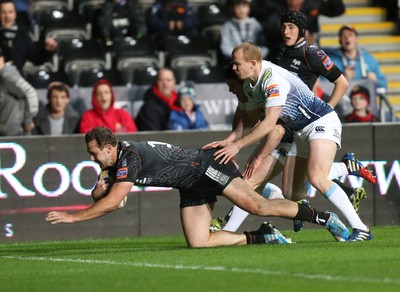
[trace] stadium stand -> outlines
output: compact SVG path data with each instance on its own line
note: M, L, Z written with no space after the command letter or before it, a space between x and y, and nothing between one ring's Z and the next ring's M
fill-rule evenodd
M397 26L395 21L388 20L388 16L389 12L387 8L375 6L373 0L345 0L346 8L345 14L339 17L331 18L321 16L320 20L321 26L321 47L339 47L337 33L341 26L346 25L353 25L359 34L359 44L374 56L378 61L382 71L386 76L388 80L388 90L386 93L388 104L382 103L382 115L386 116L385 112L397 111L397 119L400 119L400 66L398 61L400 57L400 35L396 35L397 31ZM384 116L382 120L388 120Z

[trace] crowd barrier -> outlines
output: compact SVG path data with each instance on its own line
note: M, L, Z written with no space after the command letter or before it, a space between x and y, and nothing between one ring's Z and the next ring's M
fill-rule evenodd
M62 224L52 225L44 220L46 213L52 210L61 210L72 212L87 208L92 202L90 191L100 170L89 158L85 147L83 135L48 137L0 137L0 243L10 242L119 237L182 234L179 213L179 196L177 191L169 188L144 188L134 187L128 197L127 204L124 208L98 219L72 224ZM400 125L390 124L373 124L368 125L344 125L342 147L338 152L336 157L338 161L345 152L353 151L357 153L358 157L376 173L378 182L375 186L359 178L352 176L341 178L353 187L362 186L366 188L368 198L361 202L360 215L364 222L370 226L381 225L395 225L400 223L400 169L399 165L400 149ZM172 132L165 131L141 133L118 136L120 140L142 141L146 140L161 141L188 147L199 147L211 141L218 140L226 136L228 131L206 131ZM292 228L291 220L250 216L239 230L257 229L261 221L270 220L282 230ZM322 196L317 194L309 200L316 209L338 211ZM215 215L224 215L231 206L230 202L221 196L216 204ZM253 148L241 150L238 156L238 162L242 169ZM272 181L280 186L280 176ZM319 228L309 223L305 228Z

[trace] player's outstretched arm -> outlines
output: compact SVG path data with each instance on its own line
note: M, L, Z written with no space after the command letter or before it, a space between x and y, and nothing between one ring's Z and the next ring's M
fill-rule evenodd
M133 183L129 182L120 182L114 184L111 188L110 192L107 196L95 203L87 209L74 213L59 212L55 211L49 212L44 219L52 224L63 223L71 223L93 219L103 216L118 209L121 201L126 197L133 186Z
M217 151L214 155L216 160L221 159L220 163L226 163L232 159L241 149L250 145L254 143L262 138L267 136L274 128L278 120L280 114L282 110L282 106L276 106L272 107L267 107L265 111L265 118L259 123L246 135L242 137L238 140L234 142L228 144L223 148Z

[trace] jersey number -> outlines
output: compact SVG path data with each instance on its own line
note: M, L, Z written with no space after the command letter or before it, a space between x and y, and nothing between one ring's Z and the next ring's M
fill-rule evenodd
M167 147L168 148L172 148L172 145L168 143L161 142L155 141L147 141L147 142L151 147L155 148L156 145L163 145Z

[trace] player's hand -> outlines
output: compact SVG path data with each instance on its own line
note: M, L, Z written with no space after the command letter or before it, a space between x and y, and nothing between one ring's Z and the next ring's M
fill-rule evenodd
M219 150L214 153L214 158L215 160L219 160L220 159L219 163L222 164L226 164L236 156L236 155L240 150L239 146L234 142L226 145L226 146Z
M64 212L52 211L53 212L49 212L44 219L52 224L63 223L73 223L74 221L72 215L68 213Z
M256 169L261 165L262 161L258 156L252 155L248 160L244 170L243 175L242 173L244 179L249 179L253 174Z
M223 141L216 141L209 143L202 147L202 149L210 149L220 147L225 147L227 144L228 143L224 141L226 140L221 140Z

